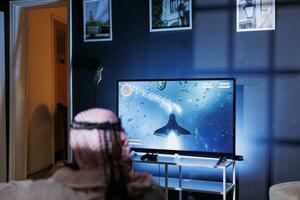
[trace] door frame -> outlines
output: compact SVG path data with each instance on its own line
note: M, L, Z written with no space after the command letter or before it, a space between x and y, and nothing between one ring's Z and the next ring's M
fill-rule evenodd
M72 0L17 0L13 1L10 1L10 52L9 93L10 100L9 105L9 169L8 176L9 180L15 180L26 179L27 161L26 162L27 154L27 122L28 122L26 113L27 107L26 75L21 77L19 73L23 70L26 70L26 66L18 64L20 60L17 54L18 46L18 29L20 25L20 16L22 11L27 8L42 6L50 7L57 6L67 6L68 12L68 30L69 38L68 53L69 51L68 62L69 100L69 109L68 118L69 123L73 116L72 83ZM72 161L71 149L68 146L68 161Z
M0 166L0 182L4 182L7 181L7 156L6 151L7 153L6 140L6 98L5 91L6 87L5 78L5 30L5 16L4 12L0 11L0 19L1 17L0 26L0 48L4 48L0 51L0 113L0 128L1 126L0 135L0 157L1 161Z

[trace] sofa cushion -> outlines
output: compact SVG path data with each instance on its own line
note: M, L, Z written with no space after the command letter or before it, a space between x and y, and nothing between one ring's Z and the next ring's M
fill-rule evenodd
M271 187L269 192L270 198L270 200L300 200L300 181L298 182L290 182L278 184Z

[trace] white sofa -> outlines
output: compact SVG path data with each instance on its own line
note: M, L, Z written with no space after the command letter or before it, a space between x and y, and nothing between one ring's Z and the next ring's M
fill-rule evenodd
M298 182L288 182L275 185L270 188L269 192L270 200L300 200L300 181Z

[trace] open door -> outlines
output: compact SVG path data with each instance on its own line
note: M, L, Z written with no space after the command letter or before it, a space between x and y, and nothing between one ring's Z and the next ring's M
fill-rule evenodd
M54 19L59 19L65 23L67 20L67 7L61 7L33 8L27 9L28 17L27 66L27 107L28 113L27 162L27 177L37 179L45 177L57 160L65 160L67 155L63 152L60 158L56 159L55 152L60 151L64 151L65 147L67 132L66 130L68 122L67 121L68 117L67 112L68 93L67 62L68 58L66 52L67 48L67 32L66 25Z
M67 25L60 21L53 19L53 26L54 36L53 40L54 44L54 90L55 90L54 95L55 112L54 117L54 140L55 158L55 162L62 160L67 160L68 146L68 92L68 66L67 59L68 57L67 52L68 40Z

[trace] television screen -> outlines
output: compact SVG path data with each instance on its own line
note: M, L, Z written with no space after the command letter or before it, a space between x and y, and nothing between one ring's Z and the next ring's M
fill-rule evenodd
M118 114L121 119L123 127L126 131L130 147L134 150L138 150L148 152L158 152L162 151L167 152L189 153L204 154L208 153L235 155L235 79L189 79L187 80L136 80L118 81Z

